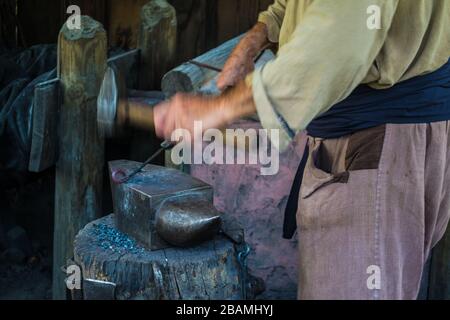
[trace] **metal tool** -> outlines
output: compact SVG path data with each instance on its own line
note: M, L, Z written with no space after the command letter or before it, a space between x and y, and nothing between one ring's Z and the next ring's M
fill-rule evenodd
M97 117L98 129L101 135L107 137L113 137L123 133L126 127L138 128L149 131L154 130L154 126L153 107L164 100L165 96L162 92L154 91L139 91L127 89L125 79L116 66L112 65L107 67L97 100ZM218 72L222 72L221 68L194 60L187 61L201 68L209 69ZM265 51L271 45L265 45L258 53L255 58L255 61L259 59ZM141 97L139 98L133 97L132 94Z
M163 141L160 148L153 154L141 165L131 173L127 175L125 171L123 169L119 169L112 172L112 174L111 178L114 183L119 184L125 183L140 172L158 156L164 151L170 149L174 144L168 141Z
M103 136L110 137L121 135L126 127L138 128L143 130L150 131L154 130L154 126L153 107L165 99L164 94L158 91L145 91L127 90L124 78L117 68L113 66L109 66L106 71L104 77L97 100L97 121L99 133Z
M221 71L222 73L222 69L208 64L203 63L193 60L189 60L188 62L197 66L203 68L209 69L220 73Z
M243 243L238 250L237 259L240 266L241 286L242 297L245 301L247 298L247 288L248 284L247 277L248 275L247 258L251 251L250 247L247 243Z
M113 137L122 133L127 126L147 130L154 130L153 106L164 100L164 95L159 92L141 92L127 89L124 79L117 68L113 66L109 66L106 70L97 101L97 119L98 129L101 135L107 137ZM170 142L164 141L159 149L152 155L138 168L133 172L127 175L123 169L119 169L112 173L112 182L119 184L126 182L140 172L145 166L153 161L159 154L173 146ZM142 97L139 99L128 97L129 92Z
M89 279L87 278L83 280L83 294L84 300L116 300L115 292L117 285L114 283L108 281L104 281L93 279Z

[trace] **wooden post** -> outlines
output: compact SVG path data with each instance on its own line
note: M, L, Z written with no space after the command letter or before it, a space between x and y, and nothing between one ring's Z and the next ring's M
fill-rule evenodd
M174 8L164 0L151 0L141 8L141 19L138 40L138 47L141 51L138 73L139 71L139 80L138 88L142 90L156 90L160 88L163 75L173 66L176 52L177 26L176 13ZM130 159L138 161L143 161L156 151L160 146L160 141L155 135L151 136L146 132L135 130L130 148ZM162 164L164 160L162 156L156 159L154 163Z
M107 50L107 40L106 33L102 25L88 16L81 16L81 29L70 30L65 23L61 30L58 42L58 75L61 81L62 99L59 127L59 158L56 165L55 204L53 283L53 299L66 299L66 286L61 268L73 254L73 240L78 231L90 221L101 215L101 201L104 158L104 140L98 136L96 117L96 101L102 79L106 68Z
M140 81L139 86L141 90L148 90L159 89L163 74L172 68L175 60L177 33L177 22L175 9L165 0L152 0L143 7L141 13L141 23L138 41L138 46L141 50Z

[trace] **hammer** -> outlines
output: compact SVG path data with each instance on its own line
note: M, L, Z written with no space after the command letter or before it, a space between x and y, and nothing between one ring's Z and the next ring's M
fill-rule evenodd
M143 91L127 90L123 76L115 66L109 66L106 71L104 77L97 100L97 121L100 134L105 137L114 137L122 134L126 127L137 128L149 131L154 131L154 126L153 107L165 99L164 94L157 91ZM140 98L132 97L139 94Z
M101 86L97 101L97 117L98 129L101 136L108 137L120 136L127 128L137 128L147 131L154 131L154 119L153 110L154 106L163 101L165 98L163 93L156 91L145 91L127 90L123 76L115 66L108 66ZM168 141L164 141L161 145L161 148L152 155L139 167L131 173L127 175L124 170L118 169L112 173L112 181L118 184L127 182L130 178L141 172L144 167L152 161L163 151L171 148L174 144ZM221 69L191 60L188 62L203 68L207 68L219 72ZM139 96L139 98L133 97L134 96Z
M116 67L110 65L106 70L97 101L97 122L100 135L106 137L114 137L122 134L127 127L133 128L137 128L148 131L154 131L154 124L153 107L164 100L164 96L161 92L151 91L139 91L139 99L131 97L138 91L127 90L124 79ZM119 184L124 183L137 174L148 164L152 161L163 151L171 147L172 143L165 141L161 144L161 148L144 162L144 163L131 173L127 175L124 170L118 169L112 173L112 178L113 182Z
M147 131L155 131L153 110L154 106L163 101L165 97L163 93L158 91L145 91L127 90L123 76L115 66L109 66L106 70L97 101L97 117L98 129L101 135L105 137L114 137L123 134L126 128L138 128ZM163 151L171 148L174 144L169 141L164 141L159 149L151 156L138 168L130 174L126 175L124 171L120 169L112 173L112 178L113 182L120 184L125 182L138 173L148 164L152 161ZM189 63L221 73L221 69L210 65L198 62L190 59ZM244 145L240 145L236 142L240 140L236 136L232 141L239 149L250 150L244 137ZM228 144L226 130L221 130L224 134L224 143Z

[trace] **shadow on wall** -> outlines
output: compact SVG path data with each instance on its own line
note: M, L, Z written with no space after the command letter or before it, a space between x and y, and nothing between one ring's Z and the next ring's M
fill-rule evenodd
M273 176L261 176L259 165L192 165L190 169L192 175L208 183L213 186L215 195L215 205L217 209L237 219L244 227L246 240L252 248L248 263L251 273L265 281L266 291L257 299L296 299L298 258L296 236L291 240L282 239L282 228L285 208L295 174L303 152L306 141L306 135L299 135L286 152L280 155L280 169L278 174ZM244 129L253 128L260 129L258 122L241 122L235 126Z

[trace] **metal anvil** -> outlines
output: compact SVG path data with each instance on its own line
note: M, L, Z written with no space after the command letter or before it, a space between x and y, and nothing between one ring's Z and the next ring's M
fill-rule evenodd
M138 174L125 183L117 184L111 181L113 203L116 222L119 230L131 236L151 250L157 250L172 246L188 247L213 237L218 233L221 225L220 213L213 207L213 190L211 186L178 170L154 165L148 165ZM110 180L112 172L119 169L128 174L138 167L141 163L125 160L109 161Z

